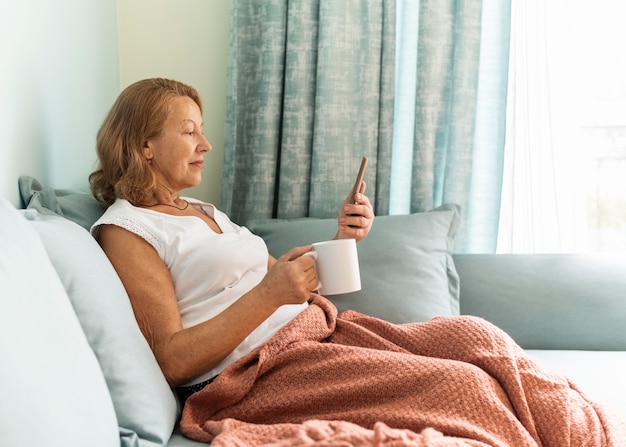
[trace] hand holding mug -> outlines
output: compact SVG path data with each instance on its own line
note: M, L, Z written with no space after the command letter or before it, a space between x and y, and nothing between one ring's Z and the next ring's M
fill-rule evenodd
M310 256L314 258L319 280L318 288L321 295L333 295L347 293L357 291L361 289L360 273L358 259L358 254L355 239L336 239L312 244L312 251L304 253L304 256Z

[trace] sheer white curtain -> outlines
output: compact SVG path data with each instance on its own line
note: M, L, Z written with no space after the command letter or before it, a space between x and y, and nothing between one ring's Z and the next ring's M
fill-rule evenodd
M513 0L512 6L511 38L504 176L497 252L579 252L599 249L594 242L593 218L597 221L601 203L590 203L600 197L589 193L598 190L602 175L598 168L601 156L599 148L606 139L590 138L605 132L611 117L598 121L598 111L607 112L606 103L596 91L604 89L605 96L615 99L619 92L618 77L605 78L608 68L602 68L610 59L622 58L623 49L612 55L609 45L624 44L619 34L611 34L624 27L614 19L624 20L622 0L600 0L593 2L578 0ZM626 111L618 107L610 109L625 115L617 127L625 125ZM622 171L621 189L626 191L626 172Z

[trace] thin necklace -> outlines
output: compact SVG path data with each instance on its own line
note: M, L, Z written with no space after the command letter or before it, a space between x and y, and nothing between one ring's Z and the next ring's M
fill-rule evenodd
M153 205L144 205L142 204L139 206L148 208L151 207L159 206L159 205L172 207L182 211L187 209L189 205L189 202L184 199L180 199L182 200L186 203L185 204L183 207L179 207L175 205L162 203L157 203Z

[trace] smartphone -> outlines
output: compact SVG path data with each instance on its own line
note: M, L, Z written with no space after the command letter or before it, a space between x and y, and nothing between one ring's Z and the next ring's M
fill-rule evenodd
M368 157L363 156L359 171L355 182L351 192L350 198L350 202L355 204L354 197L359 190L363 181L368 161Z

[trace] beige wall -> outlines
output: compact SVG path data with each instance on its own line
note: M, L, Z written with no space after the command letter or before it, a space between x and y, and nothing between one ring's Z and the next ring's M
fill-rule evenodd
M120 77L121 89L133 82L147 77L167 77L187 83L198 89L204 103L204 133L214 148L206 158L202 185L184 193L219 205L224 139L228 43L231 0L117 0L117 16Z

